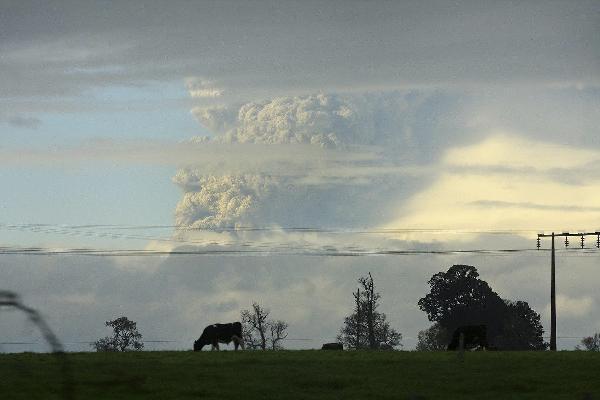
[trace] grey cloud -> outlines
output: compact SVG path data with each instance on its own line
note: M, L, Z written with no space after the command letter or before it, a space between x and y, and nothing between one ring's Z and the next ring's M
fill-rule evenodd
M520 88L499 88L474 92L465 97L462 105L461 116L466 127L477 131L504 130L509 132L513 131L519 134L538 141L542 144L552 144L585 147L600 148L600 136L596 122L600 117L600 90L596 88L580 88L573 87L556 87L543 89L526 87Z
M110 139L100 139L73 146L56 146L52 152L38 148L16 148L0 151L0 165L33 166L55 166L81 164L91 162L106 162L125 165L168 165L181 167L190 166L201 169L206 173L245 173L258 171L278 176L295 176L321 168L326 169L334 166L353 165L358 169L363 163L367 166L379 160L379 149L374 147L352 147L342 151L335 149L324 149L317 146L280 144L275 145L232 143L225 143L206 137L196 137L181 143L163 142L150 140L136 141L118 141ZM192 174L187 177L186 185L191 184ZM335 175L335 170L330 171Z
M600 169L598 166L600 159L577 167L567 168L562 168L558 167L554 168L517 167L505 166L483 166L479 165L475 166L453 166L445 167L445 171L461 174L476 174L484 176L501 175L526 176L535 176L543 179L547 179L564 184L571 185L582 185L589 184L590 181L596 181L600 180Z
M43 122L39 119L34 117L16 116L6 118L6 122L14 127L30 129L37 129Z
M598 31L598 4L591 1L545 4L521 3L517 6L505 3L461 3L433 2L419 3L309 2L245 2L235 4L214 2L124 3L107 8L102 4L74 2L13 3L3 9L0 24L3 39L0 90L4 97L77 95L88 89L101 86L142 84L154 81L171 81L196 76L205 81L214 81L229 100L268 97L290 93L303 94L318 91L357 91L402 88L444 87L497 84L563 84L598 85L598 47L595 43Z

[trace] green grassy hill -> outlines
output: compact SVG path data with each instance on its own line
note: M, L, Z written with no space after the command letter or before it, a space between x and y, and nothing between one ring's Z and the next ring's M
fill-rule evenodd
M245 352L222 351L197 353L186 352L77 353L68 355L74 398L81 399L364 399L600 399L600 353L580 352L467 352L461 362L456 353L396 352L335 352L313 351ZM0 355L0 399L62 399L60 362L52 354L20 354Z

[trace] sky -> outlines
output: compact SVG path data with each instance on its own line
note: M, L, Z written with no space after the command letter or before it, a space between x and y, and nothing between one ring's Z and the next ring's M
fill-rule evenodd
M528 301L549 328L549 241L534 252L537 232L600 232L600 46L600 3L593 1L510 2L266 1L177 2L38 2L0 0L0 289L17 291L26 303L39 309L70 350L88 350L86 343L108 334L102 322L124 315L136 321L145 339L170 341L147 347L188 349L206 324L236 320L256 300L289 323L289 339L286 348L312 348L334 339L352 306L352 294L359 277L371 271L382 296L381 309L403 336L404 349L415 348L417 332L432 324L416 304L428 291L427 280L434 274L458 263L476 265L482 277L504 298ZM584 251L559 247L557 280L559 348L572 349L582 337L599 331L600 296L595 289L600 254L591 236ZM1 310L2 342L41 342L34 345L0 345L0 351L44 350L39 333L19 315ZM524 249L516 253L500 253L499 249Z

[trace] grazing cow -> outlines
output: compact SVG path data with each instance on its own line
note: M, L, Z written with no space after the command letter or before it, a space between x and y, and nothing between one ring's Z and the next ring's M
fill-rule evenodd
M219 343L224 343L228 344L233 341L236 351L240 345L245 350L245 346L242 334L242 326L240 322L233 322L235 323L219 324L215 324L207 326L198 340L194 341L194 351L201 351L204 346L210 344L212 350L219 350Z
M448 345L447 350L459 350L460 344L460 336L462 335L464 339L464 350L486 349L488 347L486 329L486 325L467 325L465 326L461 326L456 329L453 334L451 343Z
M343 350L343 344L341 343L326 343L322 345L322 350Z

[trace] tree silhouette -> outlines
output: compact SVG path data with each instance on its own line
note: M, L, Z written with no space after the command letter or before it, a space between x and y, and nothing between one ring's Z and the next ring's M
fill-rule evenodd
M439 351L446 350L448 344L451 338L447 330L440 325L440 324L436 322L430 328L423 330L418 333L418 342L416 346L416 351Z
M428 282L432 291L418 301L419 308L426 312L430 321L436 322L450 333L460 326L485 324L489 343L498 348L506 350L541 350L547 347L542 338L543 332L539 314L530 308L527 302L503 300L485 281L481 280L475 267L466 265L453 265L448 271L434 274Z
M375 289L374 280L369 272L369 276L361 277L358 281L361 287L353 294L355 299L355 307L353 313L344 318L344 324L341 329L337 339L350 349L376 349L383 345L395 347L400 345L402 335L392 328L387 320L386 314L378 311L380 295Z
M592 336L586 337L582 339L581 344L585 350L592 351L600 351L600 333L597 333ZM578 350L582 350L582 349L579 345L575 347Z
M251 310L243 310L241 313L244 340L247 349L258 349L265 350L269 348L273 350L279 350L283 348L281 342L288 336L287 332L288 324L281 320L269 320L270 310L263 307L259 304L254 302Z
M502 334L496 338L494 343L496 347L506 350L544 350L547 346L543 339L543 328L540 321L540 315L529 307L528 302L504 300L507 310L503 321Z
M268 321L268 325L270 333L270 337L271 347L272 350L279 350L283 348L280 342L284 340L288 335L286 331L288 327L287 323L281 320L275 321Z
M138 351L143 349L144 345L141 341L142 335L137 331L136 322L130 321L127 317L123 316L114 320L105 322L105 326L113 328L113 335L100 339L92 344L96 351L129 351L134 350Z

